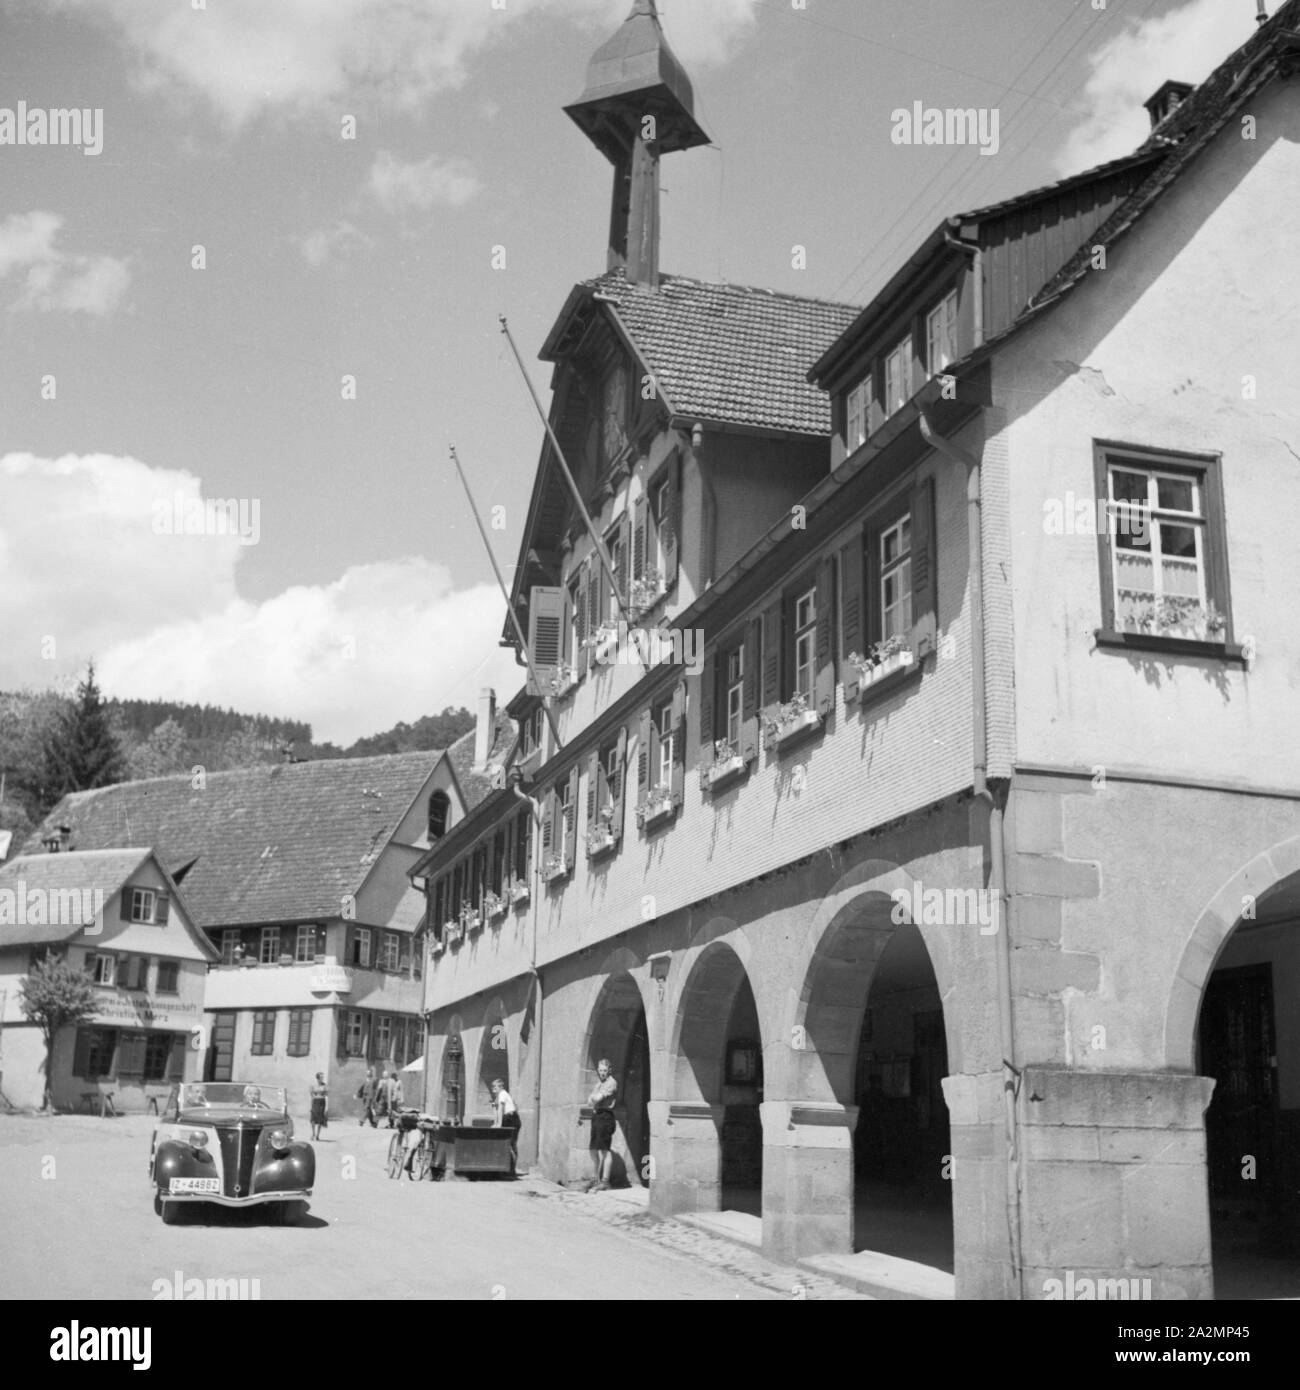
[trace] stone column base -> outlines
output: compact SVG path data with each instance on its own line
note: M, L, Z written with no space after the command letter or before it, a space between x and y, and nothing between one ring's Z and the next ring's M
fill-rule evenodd
M831 1103L804 1104L784 1101L766 1101L760 1106L764 1136L762 1206L764 1255L787 1264L811 1255L853 1253L854 1175L852 1139L858 1108Z
M1023 1073L1019 1107L1021 1123L1023 1296L1028 1299L1208 1299L1213 1298L1204 1116L1215 1083L1208 1078L1174 1073L1092 1072L1031 1065Z
M652 1141L653 1166L650 1177L650 1209L658 1215L667 1216L685 1212L719 1211L721 1199L721 1154L720 1131L724 1107L705 1103L685 1103L654 1101L649 1104Z

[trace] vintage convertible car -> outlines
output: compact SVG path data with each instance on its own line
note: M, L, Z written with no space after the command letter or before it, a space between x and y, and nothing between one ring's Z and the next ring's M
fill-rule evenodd
M276 1204L272 1210L279 1219L291 1221L301 1213L314 1185L315 1157L311 1144L295 1141L284 1088L230 1082L185 1083L173 1087L152 1142L148 1173L155 1188L155 1209L168 1225L178 1218L182 1204L207 1202L229 1207Z

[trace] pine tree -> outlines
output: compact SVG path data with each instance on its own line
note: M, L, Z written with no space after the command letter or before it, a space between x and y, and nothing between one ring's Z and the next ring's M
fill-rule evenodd
M110 785L125 779L126 770L120 745L111 722L108 707L96 682L93 661L78 686L75 698L59 717L45 740L43 790L48 809L67 793Z

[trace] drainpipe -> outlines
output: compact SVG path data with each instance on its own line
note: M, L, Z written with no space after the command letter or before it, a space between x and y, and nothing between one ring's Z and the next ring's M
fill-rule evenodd
M528 971L536 990L536 1064L534 1095L534 1111L537 1131L535 1162L540 1163L541 1095L542 1079L544 998L542 977L537 967L537 953L539 898L540 884L538 880L540 855L535 853L533 870L534 882L530 892L533 929L530 966ZM520 784L518 771L512 769L511 790L516 797L530 808L535 828L540 832L541 810L539 802L525 793Z
M697 422L693 428L691 437L692 455L702 486L703 504L702 513L702 543L705 553L701 556L699 589L701 593L711 586L715 577L717 542L718 508L715 488L712 479L701 458L704 439L703 424Z
M973 783L975 799L986 808L989 822L990 888L995 894L1000 923L995 961L999 1031L1002 1051L1005 1137L1008 1149L1007 1188L1009 1251L1016 1296L1023 1299L1023 1260L1020 1203L1022 1176L1016 1108L1020 1072L1016 1068L1011 978L1009 898L1006 883L1006 854L1003 807L988 785L987 687L984 642L985 598L983 580L981 466L979 458L946 438L933 426L927 405L920 408L921 435L933 449L966 471L969 570L968 579L971 619L974 766Z

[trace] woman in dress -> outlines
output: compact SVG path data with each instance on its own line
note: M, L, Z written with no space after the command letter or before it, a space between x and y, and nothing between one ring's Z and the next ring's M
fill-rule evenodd
M310 1116L312 1141L318 1141L321 1137L321 1130L327 1126L328 1092L323 1073L317 1072L314 1086L310 1089L311 1105Z

